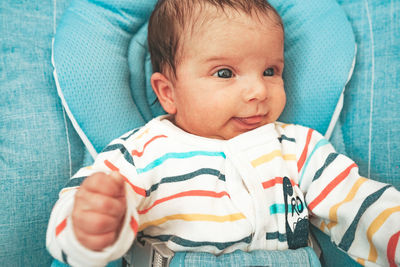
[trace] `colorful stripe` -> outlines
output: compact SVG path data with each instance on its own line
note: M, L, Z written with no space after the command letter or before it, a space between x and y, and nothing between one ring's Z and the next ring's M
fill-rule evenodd
M280 124L280 126L283 130L284 129L289 126L292 126L294 124L282 124L284 123Z
M262 183L263 188L266 189L270 188L276 185L277 184L282 184L283 182L283 177L276 177L274 178ZM291 178L290 181L292 185L292 186L296 186L296 184Z
M330 229L336 225L337 225L337 212L340 206L342 206L344 204L353 200L356 194L363 183L367 181L367 179L363 177L360 177L354 184L350 191L347 195L344 200L331 207L330 211L329 212L329 218L330 222L327 226L329 230Z
M225 196L229 197L230 198L229 194L225 191L219 192L200 190L190 190L192 191L188 191L179 193L163 198L157 200L149 207L143 210L138 211L139 214L144 214L146 213L154 207L162 203L166 202L170 200L176 199L184 197L204 197L221 198Z
M369 227L367 231L367 237L370 244L370 250L368 258L368 260L372 262L376 262L378 255L377 251L372 241L372 238L375 233L379 230L384 223L392 214L396 212L400 212L400 206L395 206L397 207L389 208L380 213L374 220Z
M149 196L152 192L156 191L161 184L180 182L192 179L197 177L201 175L211 175L217 177L220 181L225 181L225 175L223 174L218 170L209 168L203 168L193 172L181 175L162 178L159 183L153 184L150 189L146 191L146 195Z
M358 259L357 257L356 262L363 266L365 266L365 259L359 258Z
M138 168L137 171L138 174L144 173L149 171L159 166L169 159L182 159L194 157L198 156L219 157L226 158L225 154L223 152L207 151L189 151L191 152L173 153L167 153L159 158L150 163L144 168Z
M138 128L137 128L133 130L125 137L121 137L120 139L124 141L125 141L127 140L141 129L141 127L140 127Z
M136 140L138 140L142 138L143 136L149 132L149 128L145 128L147 129L143 130L143 132L139 134L136 138Z
M285 204L281 204L278 203L270 205L269 209L270 213L270 215L277 214L284 214L285 212ZM291 204L289 204L287 205L288 211L288 213L292 213L293 212L293 208ZM298 207L298 209L304 209L304 207ZM301 204L297 205L300 206Z
M285 154L287 155L283 155L283 159L287 161L296 161L297 159L296 160L296 155L294 154Z
M225 175L220 173L221 172L215 169L204 168L190 173L182 175L163 178L162 178L160 182L156 184L153 184L149 190L146 190L137 186L136 186L129 181L126 177L121 174L121 175L124 179L132 188L136 193L145 197L149 197L151 193L157 190L160 185L166 183L171 183L183 181L191 179L201 175L212 175L216 176L220 180L225 181ZM118 168L110 162L107 160L104 161L105 164L110 170L119 172L119 168Z
M134 233L136 236L136 234L138 230L138 224L134 217L132 216L131 215L130 226Z
M285 135L280 135L282 136L278 138L279 142L282 143L282 141L296 142L296 139L294 138L290 138Z
M177 236L171 235L160 235L154 236L144 235L138 236L139 243L142 238L150 238L159 240L163 242L172 242L180 246L185 247L191 248L207 246L213 246L220 250L223 250L233 245L240 244L238 243L243 243L250 244L252 240L252 234L248 236L238 240L225 242L199 241L195 241L182 238Z
M315 174L312 180L313 182L318 179L319 179L325 169L337 158L339 154L337 153L330 153L326 159L323 165Z
M330 192L348 176L351 170L358 166L354 163L353 163L328 184L322 191L308 206L309 210L311 211L322 201L328 196Z
M324 232L325 228L326 226L327 228L327 226L324 220L322 220L321 225L320 223L319 229Z
M61 251L63 263L67 264L68 265L69 265L68 258L68 257L64 251L62 249Z
M142 157L141 156L143 155L144 151L149 144L156 140L160 138L167 138L167 136L163 135L157 135L159 136L155 136L149 140L149 141L144 144L143 149L140 153L138 150L134 150L131 152L132 156Z
M120 173L119 173L123 178L131 187L134 191L135 192L140 195L146 197L146 190L135 185L130 182L129 179ZM105 160L104 163L110 170L119 172L119 169L117 167L107 160Z
M234 213L236 214L231 214L219 216L218 215L206 214L177 214L169 215L159 219L151 221L145 223L140 226L139 231L151 226L157 226L165 223L172 220L196 221L204 221L221 223L226 222L231 222L241 220L247 218L241 213Z
M311 156L308 156L302 169L302 172L299 181L299 185L301 184L303 177L308 165L311 160L311 159L316 151L320 148L324 146L330 144L328 143L330 142L325 139L321 139L316 145L310 155Z
M55 233L57 237L65 228L67 224L67 218L66 218L58 225L57 226L55 230Z
M397 265L395 261L395 257L396 249L398 245L400 236L400 231L399 231L390 238L388 243L387 250L387 256L390 267L396 267Z
M296 160L296 155L292 154L282 155L282 154L281 150L275 150L268 154L266 154L252 161L251 160L251 165L255 168L261 165L269 162L273 160L274 158L279 157L283 158L285 160Z
M313 131L312 129L309 129L307 135L307 137L306 141L305 146L301 155L298 162L297 161L298 172L300 172L306 159L308 152L308 147L310 143Z
M266 239L269 240L273 240L278 239L278 241L282 242L286 242L287 240L287 234L285 233L281 233L277 231L275 232L267 232L266 235Z
M134 166L133 158L132 157L123 144L117 143L119 144L113 144L106 147L102 152L108 152L116 150L119 150L120 152L124 157L126 161L130 163L130 164Z
M361 205L353 221L346 231L342 238L341 242L339 243L338 247L342 248L344 251L348 251L348 250L353 242L355 237L355 233L360 219L361 219L361 217L370 206L377 201L380 197L387 189L391 187L392 186L388 185L373 193L366 198L365 199Z

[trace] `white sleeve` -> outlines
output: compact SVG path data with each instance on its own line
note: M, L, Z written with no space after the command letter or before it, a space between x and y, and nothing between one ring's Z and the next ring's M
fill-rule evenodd
M139 225L137 207L144 197L134 192L132 181L137 179L131 177L137 175L133 163L126 160L126 154L118 142L113 142L109 147L115 148L102 153L97 157L94 165L88 168L82 168L70 181L69 186L61 190L59 198L52 211L50 217L47 231L46 242L47 249L53 257L72 266L105 266L111 261L115 260L123 256L129 249L133 243ZM127 209L123 225L118 238L114 244L100 251L91 251L79 243L74 233L71 217L73 207L75 194L84 179L94 173L99 172L109 172L118 170L124 177L126 181L125 185L127 205Z
M316 131L308 130L309 138L305 138L300 144L300 150L302 154L306 155L299 166L300 187L306 194L306 202L311 215L311 222L331 237L332 241L340 248L361 264L366 266L400 264L400 245L398 245L400 230L400 193L392 186L362 177L359 174L357 165L349 158L336 152L330 143Z

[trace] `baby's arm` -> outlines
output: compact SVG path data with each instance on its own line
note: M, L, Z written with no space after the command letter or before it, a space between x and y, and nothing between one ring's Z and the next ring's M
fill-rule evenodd
M307 130L310 137L309 141L305 140L300 146L302 153L307 155L299 165L300 185L301 189L306 193L306 202L311 215L311 222L330 236L332 240L337 246L363 265L389 265L400 262L400 246L399 242L400 228L400 193L392 186L361 177L358 172L358 167L352 160L343 155L336 153L331 144L315 131Z
M93 166L81 169L61 192L59 199L52 210L47 231L46 245L51 255L61 261L73 266L104 266L108 263L123 256L131 246L136 235L138 224L138 218L137 209L144 197L136 193L132 188L137 176L135 166L126 160L127 155L122 152L126 151L121 140L116 140L103 152L99 154Z

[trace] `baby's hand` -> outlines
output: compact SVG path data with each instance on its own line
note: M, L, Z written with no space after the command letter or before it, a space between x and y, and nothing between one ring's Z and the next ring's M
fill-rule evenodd
M124 185L124 181L120 174L115 172L110 175L103 173L97 173L87 177L76 193L72 216L72 220L75 234L80 243L87 248L95 251L99 251L112 244L116 241L123 221L126 210L126 205Z

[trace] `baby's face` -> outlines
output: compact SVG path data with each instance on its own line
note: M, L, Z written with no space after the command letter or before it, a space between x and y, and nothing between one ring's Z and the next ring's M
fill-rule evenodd
M262 16L252 17L244 13L226 10L227 14L223 13L198 27L182 39L182 56L178 62L176 70L177 78L172 81L174 102L176 110L174 123L187 132L208 138L225 139L230 139L240 134L277 120L284 108L286 100L282 75L284 64L284 40L283 31L271 17Z

